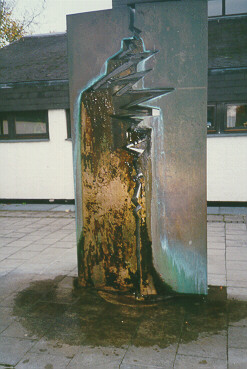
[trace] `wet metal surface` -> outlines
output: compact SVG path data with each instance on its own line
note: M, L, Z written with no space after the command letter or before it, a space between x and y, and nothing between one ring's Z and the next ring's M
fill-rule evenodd
M80 117L83 207L83 228L78 246L79 280L81 285L115 289L122 291L134 292L139 298L144 295L156 293L155 278L153 274L151 243L151 205L145 205L152 196L152 162L150 155L152 140L152 128L163 123L157 117L153 118L153 109L142 104L160 96L166 95L174 90L170 88L156 89L142 89L133 88L144 76L149 70L138 71L138 66L157 52L146 51L142 40L138 37L123 39L121 50L108 60L105 74L81 94L81 112ZM158 199L153 199L156 204ZM161 113L157 110L159 117Z
M207 25L206 1L200 1L197 5L192 1L177 4L166 3L138 5L134 14L132 9L129 16L128 8L77 15L68 17L69 58L71 109L74 113L73 143L76 181L79 282L82 286L88 286L134 293L138 296L159 293L162 283L177 292L207 294L206 218L205 163L206 146L206 63L201 61L206 60ZM164 96L171 88L164 91L166 87L176 87L172 94ZM95 25L100 25L100 33L95 38ZM128 37L133 30L134 38Z

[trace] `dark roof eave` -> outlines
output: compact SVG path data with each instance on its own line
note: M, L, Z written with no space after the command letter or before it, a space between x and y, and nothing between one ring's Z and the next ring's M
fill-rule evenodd
M52 80L44 81L46 80L40 81L28 81L16 82L12 82L0 83L0 89L11 88L22 86L52 86L56 85L67 84L69 83L68 79L64 79L62 80Z

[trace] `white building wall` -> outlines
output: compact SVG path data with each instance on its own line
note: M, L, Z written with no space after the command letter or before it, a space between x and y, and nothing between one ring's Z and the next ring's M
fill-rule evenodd
M66 115L64 110L49 110L49 130L50 140L46 141L34 142L30 141L24 142L0 142L0 198L5 199L74 199L73 173L72 154L72 142L67 139ZM207 191L208 201L222 201L247 202L247 136L236 137L214 137L207 138Z
M48 114L49 124L49 132L50 140L46 141L34 142L30 141L24 142L0 142L0 198L4 199L74 199L73 175L72 154L72 141L66 140L67 136L66 115L65 110L49 110Z
M247 202L247 136L215 137L212 136L207 138L207 185L208 201L218 201Z

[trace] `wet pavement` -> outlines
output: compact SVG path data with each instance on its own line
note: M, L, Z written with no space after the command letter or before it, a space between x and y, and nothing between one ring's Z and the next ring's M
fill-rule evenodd
M188 368L247 369L247 241L246 214L208 215L208 281L210 286L208 297L179 296L145 307L107 303L94 289L77 289L76 278L76 259L75 222L73 209L65 206L62 210L54 210L44 207L42 211L3 208L0 212L0 368L35 369L85 369L130 369L165 368L169 369Z

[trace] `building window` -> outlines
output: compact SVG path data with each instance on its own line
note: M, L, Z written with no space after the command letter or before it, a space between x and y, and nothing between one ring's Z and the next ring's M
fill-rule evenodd
M71 125L70 110L68 109L66 109L66 114L67 130L67 139L71 139Z
M234 14L236 14L247 13L247 1L245 0L225 0L225 14L229 15Z
M238 104L240 105L234 104L227 104L226 107L225 129L227 131L232 131L247 130L247 104Z
M212 133L216 133L216 106L214 105L209 105L207 111L207 128L208 132Z
M223 14L222 9L222 0L208 0L208 16L219 16Z
M5 118L1 119L0 117L0 136L8 136L8 123L7 119L3 119Z
M22 112L14 112L0 113L0 139L3 140L33 139L44 139L49 138L48 125L48 111L24 111Z
M242 14L247 13L247 1L245 0L208 0L208 15L209 17L214 16L221 16L238 14Z
M209 134L216 133L220 134L221 133L229 134L230 133L242 133L247 134L247 103L213 103L208 105L207 130Z

